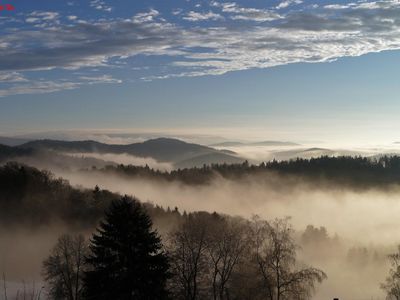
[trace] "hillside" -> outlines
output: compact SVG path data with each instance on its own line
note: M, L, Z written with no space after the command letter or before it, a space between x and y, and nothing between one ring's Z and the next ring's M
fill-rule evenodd
M237 163L244 160L237 156L235 152L223 150L217 150L213 148L197 144L187 143L180 140L168 138L159 138L146 141L142 143L135 143L126 145L110 144L106 144L90 140L84 141L71 141L41 140L31 141L17 147L8 148L10 157L13 152L33 150L38 152L42 151L46 151L48 156L52 154L48 151L56 152L58 155L67 154L83 154L87 153L110 154L126 154L142 158L150 158L160 162L166 162L178 167L188 167L199 166L204 164L219 163Z

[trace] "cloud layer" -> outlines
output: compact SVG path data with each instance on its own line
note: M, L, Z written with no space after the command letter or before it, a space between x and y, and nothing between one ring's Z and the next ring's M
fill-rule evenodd
M400 2L392 0L370 2L334 3L324 6L298 1L283 1L275 7L246 7L244 3L211 1L207 7L198 5L185 12L181 9L171 10L169 14L153 8L147 8L125 19L117 16L86 20L69 14L64 16L59 12L34 11L26 15L24 19L27 26L9 27L8 31L12 33L0 37L0 77L3 84L0 96L25 93L32 93L74 88L91 81L73 74L77 70L86 72L84 77L100 77L91 73L93 69L100 70L102 75L114 82L125 81L124 76L114 78L122 67L125 71L144 69L148 72L132 72L128 77L137 80L187 76L218 75L231 71L236 71L254 68L266 68L279 65L301 62L325 62L348 56L359 56L367 53L400 49ZM91 8L112 14L112 8L103 1L91 1ZM137 63L139 57L163 60L161 67ZM52 78L45 83L31 79L44 72L50 72ZM51 74L55 70L61 70L58 75Z

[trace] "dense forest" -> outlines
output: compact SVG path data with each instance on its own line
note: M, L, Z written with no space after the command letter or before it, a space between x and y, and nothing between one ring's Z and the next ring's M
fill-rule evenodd
M43 226L55 223L60 222L69 226L80 228L93 228L102 216L106 208L115 200L120 198L121 196L106 190L103 190L96 186L91 189L80 189L72 187L67 180L61 178L57 178L51 173L47 171L41 171L35 168L15 163L8 163L0 167L0 223L4 226ZM146 202L144 205L151 216L160 220L171 218L174 220L179 214L177 210L165 209Z
M121 165L115 166L108 166L98 169L95 168L87 169L87 172L97 171L122 175L134 178L159 179L157 180L178 181L186 184L197 185L206 184L212 182L215 178L220 177L233 180L240 179L244 179L250 176L259 176L257 177L279 175L294 179L298 178L320 184L339 184L344 187L365 188L384 188L388 185L395 185L400 183L400 156L385 156L377 158L355 157L348 156L334 157L323 156L318 158L304 159L299 158L294 160L284 161L277 161L275 160L257 165L253 165L246 162L239 164L219 164L205 165L200 168L188 168L169 171L159 171L146 166Z

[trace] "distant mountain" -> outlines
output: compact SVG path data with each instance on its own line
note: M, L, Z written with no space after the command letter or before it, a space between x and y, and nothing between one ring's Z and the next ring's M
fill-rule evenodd
M211 145L213 147L231 147L250 146L299 146L301 145L293 142L277 141L270 141L250 142L241 142L233 141L229 141L227 142L223 142Z
M242 161L234 152L226 150L217 150L213 148L196 144L188 143L180 140L168 138L158 138L146 141L142 143L137 143L125 145L109 144L100 143L95 141L69 141L41 140L31 141L18 147L22 149L30 149L51 151L55 151L61 153L79 153L122 154L129 154L137 157L152 158L160 162L167 162L178 165L182 162L183 165L192 166L190 160L196 165L199 163L203 164L208 162L213 163L233 162Z
M110 145L94 141L89 140L85 141L66 141L43 139L45 140L37 140L28 142L19 146L19 148L29 149L44 150L51 150L59 152L88 153L94 152L103 153L123 153L123 145Z
M30 139L21 138L7 137L1 137L0 135L0 144L8 146L16 146L21 145L30 141Z
M271 153L271 158L279 160L287 160L299 158L307 159L320 157L323 156L335 157L340 156L355 156L361 154L358 152L346 150L335 150L324 148L319 148L313 147L315 148L301 149L296 149L285 151L279 151Z

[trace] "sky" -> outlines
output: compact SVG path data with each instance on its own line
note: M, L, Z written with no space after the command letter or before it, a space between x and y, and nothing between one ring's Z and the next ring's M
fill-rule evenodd
M5 9L0 10L0 134L8 135L59 130L122 132L154 132L180 134L202 134L223 136L228 139L319 141L341 144L388 144L399 140L400 86L400 0L370 1L243 0L234 2L199 0L148 0L144 1L114 0L63 1L57 0L0 0ZM7 10L5 4L13 4L14 10Z

